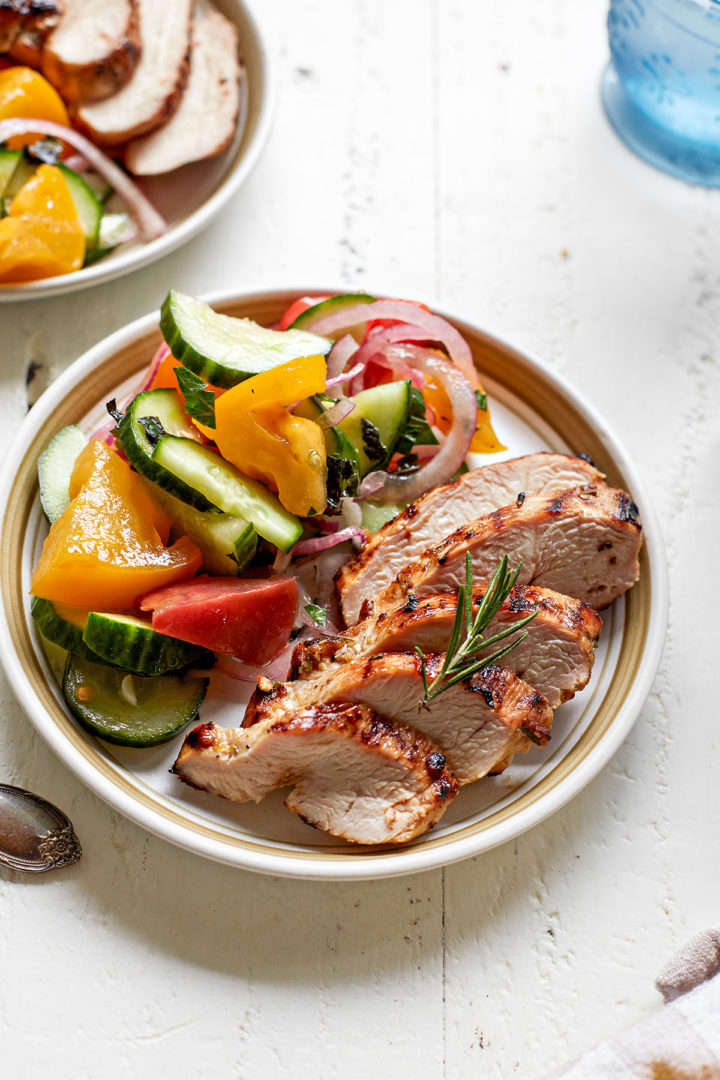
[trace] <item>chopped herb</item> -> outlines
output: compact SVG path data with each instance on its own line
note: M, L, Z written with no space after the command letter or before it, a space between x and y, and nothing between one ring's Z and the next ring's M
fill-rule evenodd
M322 607L314 603L306 604L304 609L315 623L324 629L327 622L327 611Z
M403 475L411 474L417 472L419 468L419 463L417 455L413 453L410 453L400 458L397 462L397 473Z
M487 411L487 394L476 389L475 394L477 406L478 410Z
M304 626L300 625L301 626L296 626L290 631L289 640L292 641L296 640L303 632Z
M215 395L204 380L186 368L179 365L175 370L177 381L185 401L185 409L188 415L210 429L215 429L216 425L215 414Z
M425 402L421 393L414 385L411 391L411 404L406 425L402 435L396 444L395 451L403 455L409 454L416 445L437 445L438 441L426 418L426 409Z
M155 447L160 439L166 432L159 418L155 416L139 416L138 421L143 428L150 444Z
M522 506L525 500L526 496L525 492L521 491L517 497L516 504L518 507Z
M363 447L368 458L372 463L377 463L387 458L387 449L381 441L378 428L370 421L365 418L361 418L361 427Z
M496 570L473 618L472 565L470 553L466 552L466 584L459 589L455 618L441 671L431 684L427 681L426 660L423 650L416 646L415 651L420 658L424 692L421 705L425 707L442 692L501 659L527 636L526 631L488 656L477 659L477 653L515 634L534 618L535 612L487 638L481 635L495 617L516 582L522 567L521 563L514 572L508 571L508 557L504 556ZM461 637L465 623L465 638Z
M327 455L327 497L328 507L334 511L338 511L341 499L345 497L352 497L357 494L360 484L360 477L357 463L353 460L336 455Z
M110 416L119 424L122 420L124 415L117 407L117 403L115 398L114 398L106 402L106 409Z

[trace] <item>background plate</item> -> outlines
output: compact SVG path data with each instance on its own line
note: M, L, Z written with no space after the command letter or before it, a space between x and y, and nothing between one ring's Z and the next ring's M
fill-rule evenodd
M150 750L127 750L106 745L81 730L67 713L34 632L29 615L28 582L46 530L38 499L36 461L53 434L69 423L82 423L88 431L104 415L103 401L133 388L160 340L156 312L122 329L81 357L49 388L30 413L5 464L0 541L5 556L0 573L0 596L5 618L0 630L2 658L10 683L32 722L62 759L93 791L145 828L199 854L248 869L297 877L335 879L371 878L415 872L473 856L519 834L557 810L597 774L627 735L647 696L661 656L667 622L667 576L662 539L654 512L628 460L607 427L569 387L531 360L465 322L450 318L467 339L490 396L496 430L509 449L494 460L544 449L587 453L606 474L610 484L628 490L639 505L645 529L640 582L604 613L605 624L592 678L584 692L556 712L551 745L520 757L503 775L465 787L434 831L403 848L351 848L309 828L282 806L281 792L255 806L236 806L188 788L167 773L183 738ZM207 298L221 311L271 324L304 289ZM215 675L201 718L231 726L239 723L249 688ZM329 293L337 290L317 288L309 293Z
M246 93L240 116L235 140L227 151L215 158L191 164L163 176L137 179L138 184L169 224L163 235L149 242L134 241L123 245L93 265L66 275L15 285L0 285L0 302L37 299L70 292L119 277L153 262L174 250L196 235L214 219L247 178L259 158L269 133L274 105L274 85L270 57L260 25L245 0L213 0L214 5L238 27L240 54L245 67ZM121 203L113 203L112 210L122 209Z

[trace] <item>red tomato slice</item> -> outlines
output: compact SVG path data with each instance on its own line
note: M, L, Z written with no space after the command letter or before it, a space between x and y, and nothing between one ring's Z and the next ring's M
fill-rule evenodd
M216 652L232 655L250 664L262 665L278 655L287 642L296 617L298 598L297 582L293 577L260 579L215 578L204 575L184 583L183 587L172 586L155 590L144 597L140 603L141 611L152 610L152 625L155 630L204 647Z
M293 302L283 315L278 325L279 330L285 330L307 309L329 298L328 296L306 297L299 298Z

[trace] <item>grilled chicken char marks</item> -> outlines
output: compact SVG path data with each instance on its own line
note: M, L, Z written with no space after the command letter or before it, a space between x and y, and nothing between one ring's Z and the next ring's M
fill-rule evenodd
M412 726L430 739L444 755L448 767L460 784L470 783L488 774L502 771L516 753L528 751L532 742L544 746L550 737L552 711L543 697L506 668L495 665L447 689L425 707L421 706L424 689L420 657L413 653L386 653L367 659L352 661L312 680L274 685L268 690L257 689L246 711L245 724L276 722L293 716L308 700L316 704L352 702L370 706L396 723ZM432 681L441 671L444 654L426 655L427 681Z
M542 694L554 709L587 685L592 669L596 646L602 627L601 617L585 603L538 586L515 586L486 632L487 637L535 612L535 616L526 628L527 637L503 658L503 664ZM319 671L328 670L345 662L390 651L413 650L416 646L427 652L444 651L448 644L457 606L458 594L454 592L432 595L393 611L369 618L349 629L336 638L311 640L298 645L293 656L292 677L301 680L311 678ZM482 598L483 590L474 592L475 607Z
M537 453L473 470L451 483L433 488L385 525L364 545L358 555L341 568L336 577L339 604L347 626L357 623L363 601L374 598L382 588L391 584L401 570L469 521L516 502L520 496L555 495L579 486L600 483L604 476L584 459L559 454Z
M431 741L408 726L390 722L365 705L337 704L303 708L288 717L256 724L252 728L226 729L203 723L188 735L172 770L182 779L195 787L236 802L258 801L275 789L293 787L284 804L308 823L355 844L403 843L429 830L440 818L458 791L457 780L446 770L444 758Z
M420 598L437 591L457 589L465 580L466 551L471 554L473 580L488 582L503 555L507 555L511 568L522 562L519 584L535 584L553 589L602 609L632 586L639 576L638 556L643 541L638 509L626 493L600 485L576 489L550 499L540 496L526 499L518 506L507 507L469 523L400 572L395 582L380 593L376 600L366 605L366 614L377 614L403 606L412 597Z
M0 0L0 52L9 52L21 36L30 35L40 48L44 37L61 18L61 6L58 0Z

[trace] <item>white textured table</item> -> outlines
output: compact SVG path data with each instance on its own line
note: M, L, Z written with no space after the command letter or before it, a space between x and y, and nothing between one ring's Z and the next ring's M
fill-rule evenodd
M215 1077L320 1080L337 1076L536 1077L660 1005L651 982L660 964L690 933L718 921L720 754L715 686L720 638L712 599L720 528L719 463L720 192L691 188L652 171L620 146L601 114L597 84L605 57L605 0L305 0L273 0L265 14L277 48L280 97L274 133L261 165L220 222L182 251L128 279L64 299L1 307L0 442L9 447L26 409L25 370L36 360L58 371L106 333L159 304L170 284L190 292L326 282L415 296L463 314L566 375L604 413L638 464L664 521L672 579L671 627L660 677L632 734L607 769L563 811L516 842L448 870L377 883L327 885L275 880L211 864L143 833L86 791L35 735L2 679L1 778L43 793L70 813L86 851L82 864L37 880L0 872L0 1036L3 1075L27 1078Z

